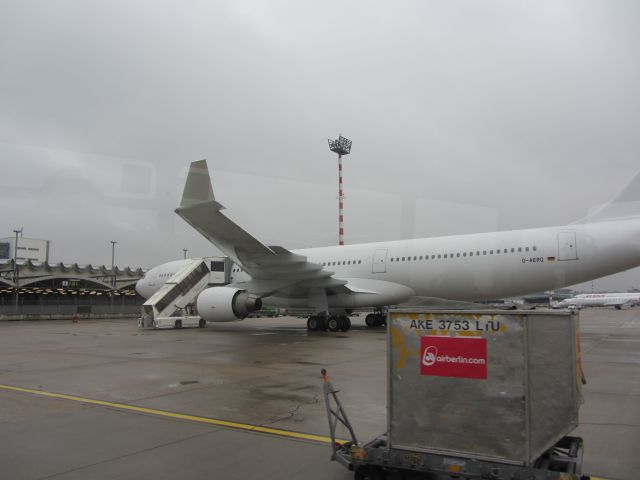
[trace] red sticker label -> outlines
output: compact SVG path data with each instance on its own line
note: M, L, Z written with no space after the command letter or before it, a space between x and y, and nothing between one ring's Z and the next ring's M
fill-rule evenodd
M487 379L487 338L469 338L434 336L422 336L421 341L421 353L420 358L422 375L453 377L479 379Z

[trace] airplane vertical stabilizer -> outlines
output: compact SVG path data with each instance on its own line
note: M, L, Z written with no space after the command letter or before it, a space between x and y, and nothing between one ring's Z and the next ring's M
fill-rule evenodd
M192 162L190 166L181 202L180 207L185 208L204 203L215 201L207 164L206 159Z

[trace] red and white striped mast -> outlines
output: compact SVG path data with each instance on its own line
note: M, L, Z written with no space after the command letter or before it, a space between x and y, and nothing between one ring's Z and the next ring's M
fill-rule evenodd
M330 150L338 154L338 162L339 178L338 189L339 211L338 223L339 241L339 245L344 245L344 197L343 188L342 165L342 155L346 155L350 153L352 142L344 137L340 135L337 140L328 139Z

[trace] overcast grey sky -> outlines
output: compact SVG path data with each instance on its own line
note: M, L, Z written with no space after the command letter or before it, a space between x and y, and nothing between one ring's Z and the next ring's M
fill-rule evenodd
M354 140L352 154L345 159L346 243L562 224L578 219L593 205L607 201L639 171L640 126L640 4L636 1L417 1L413 2L193 1L0 1L0 234L24 225L25 236L52 239L52 261L110 264L111 240L117 240L117 265L149 267L182 256L182 247L195 257L216 252L174 214L189 161L208 158L217 199L228 208L227 214L264 242L293 248L337 243L337 162L325 140L340 133ZM596 288L640 287L640 272L634 271L612 281L596 281Z

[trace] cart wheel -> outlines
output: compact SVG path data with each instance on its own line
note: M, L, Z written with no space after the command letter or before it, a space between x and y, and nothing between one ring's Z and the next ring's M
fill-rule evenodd
M385 480L386 476L385 472L380 467L370 466L361 466L356 469L354 478L357 480Z
M206 325L206 321L204 319L200 319L199 322L199 328L204 328Z

